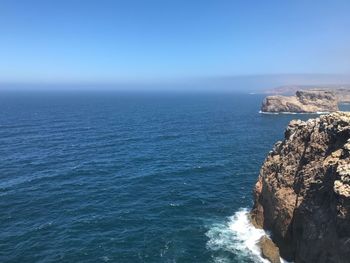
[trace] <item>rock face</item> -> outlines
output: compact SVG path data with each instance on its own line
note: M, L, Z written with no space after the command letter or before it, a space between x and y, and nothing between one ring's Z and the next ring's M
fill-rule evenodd
M329 91L321 90L305 90L301 91L297 91L295 96L283 96L279 95L271 96L267 96L263 102L261 110L264 112L272 112L276 113L281 112L312 113L319 112L332 112L338 110L338 100L336 96L333 92Z
M282 86L275 88L267 90L265 90L265 93L272 94L287 95L291 95L295 94L296 91L301 90L319 90L330 91L334 93L337 98L339 104L340 103L350 103L350 85L344 85L338 86L340 85L319 86L307 86L295 85L293 86Z
M261 249L262 256L267 259L272 263L278 263L282 262L280 260L279 250L273 242L273 241L266 236L263 236L259 241L259 245Z
M341 263L350 262L350 113L337 112L326 115L322 115L318 118L305 121L291 121L285 132L285 140L277 143L267 157L261 169L254 191L254 205L251 215L254 224L272 232L272 238L279 248L281 256L297 263Z

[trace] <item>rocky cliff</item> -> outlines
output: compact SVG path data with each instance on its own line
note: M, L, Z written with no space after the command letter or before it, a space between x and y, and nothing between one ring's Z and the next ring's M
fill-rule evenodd
M254 224L267 230L271 231L273 241L278 245L282 257L300 263L341 263L350 262L350 113L336 112L305 121L291 121L285 132L285 139L281 142L277 142L267 157L261 169L259 177L254 190L254 205L251 215Z
M295 94L296 91L301 90L319 90L330 91L335 94L336 98L337 96L338 103L350 103L350 85L334 85L322 86L298 85L294 85L292 86L281 86L276 88L265 90L264 93L278 95L276 94L283 95L291 95Z
M261 108L262 112L292 112L303 113L326 112L332 112L338 110L338 101L337 97L334 93L330 91L320 90L305 90L301 91L297 91L295 96L283 96L279 95L271 96L267 96L264 101Z

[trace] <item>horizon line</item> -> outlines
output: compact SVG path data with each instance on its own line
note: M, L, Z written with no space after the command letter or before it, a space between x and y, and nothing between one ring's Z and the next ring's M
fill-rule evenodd
M227 74L217 75L203 76L181 77L171 77L167 78L161 77L162 78L136 79L104 80L85 80L81 79L63 80L26 80L22 81L14 80L0 80L0 85L132 85L163 84L180 83L190 81L199 81L210 80L243 78L276 77L342 77L349 77L349 83L350 81L350 73L265 73L258 73L256 74Z

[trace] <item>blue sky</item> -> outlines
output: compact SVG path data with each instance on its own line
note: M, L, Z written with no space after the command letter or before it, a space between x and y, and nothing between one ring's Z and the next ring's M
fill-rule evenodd
M34 1L0 0L0 82L96 82L141 81L219 76L294 73L319 73L346 74L350 73L350 1L295 1L173 0L142 0L106 1L51 0Z

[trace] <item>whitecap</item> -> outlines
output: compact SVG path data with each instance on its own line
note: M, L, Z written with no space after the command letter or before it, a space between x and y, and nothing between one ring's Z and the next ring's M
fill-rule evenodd
M106 262L110 261L110 258L107 256L103 256L102 259L105 263Z

